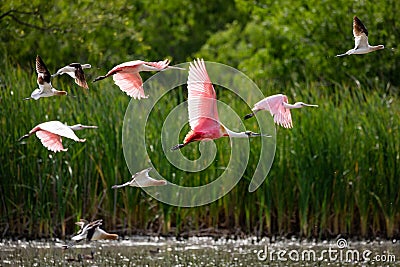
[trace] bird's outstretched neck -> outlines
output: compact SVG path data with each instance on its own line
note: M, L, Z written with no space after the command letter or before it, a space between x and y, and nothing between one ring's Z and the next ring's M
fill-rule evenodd
M94 82L104 79L108 77L109 76L105 75L103 76L99 76L92 81Z
M178 144L174 146L171 148L172 151L180 149L186 145L184 144Z
M256 113L250 113L244 116L244 118L245 120L250 118L256 115L254 114Z
M21 137L17 140L18 142L26 138L30 137L31 134L27 133L29 134L26 134Z

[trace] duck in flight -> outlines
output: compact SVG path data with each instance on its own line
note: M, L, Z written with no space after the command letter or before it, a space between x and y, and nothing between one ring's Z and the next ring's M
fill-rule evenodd
M354 48L349 50L345 53L337 55L337 57L340 57L348 55L357 54L364 54L372 52L378 50L384 49L384 45L379 45L373 46L369 45L368 40L368 30L357 16L354 16L353 21L353 33L355 41L355 46Z
M72 63L60 69L54 74L50 76L54 77L58 75L67 74L74 79L75 79L75 83L82 87L86 89L88 89L88 85L85 76L83 69L91 68L91 65L89 64Z
M75 235L70 239L74 242L72 242L66 245L63 245L62 249L67 249L73 246L77 243L81 241L85 240L89 242L91 241L102 240L115 240L119 239L117 234L112 234L108 233L99 227L102 225L102 219L97 220L90 222L84 219L81 219L81 220L75 223L75 224L79 226L80 228L76 235Z
M37 55L36 60L36 71L38 76L37 79L37 83L39 87L40 88L36 89L32 92L30 97L24 99L27 100L32 99L37 100L40 98L45 97L49 97L57 95L67 95L67 91L60 91L54 88L51 83L51 75L43 61L39 55Z

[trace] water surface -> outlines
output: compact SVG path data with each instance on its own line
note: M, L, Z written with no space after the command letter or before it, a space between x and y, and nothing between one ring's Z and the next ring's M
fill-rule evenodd
M295 239L272 242L269 238L260 239L254 238L238 239L238 240L222 238L217 239L209 237L194 237L187 239L179 240L175 238L151 237L138 237L134 236L116 241L100 241L77 245L64 251L61 247L66 243L62 240L48 241L0 241L0 266L290 266L400 266L400 244L397 240L389 241L354 242L343 239L329 242L320 242L300 241ZM92 250L94 254L94 259L82 259L81 255L89 255Z

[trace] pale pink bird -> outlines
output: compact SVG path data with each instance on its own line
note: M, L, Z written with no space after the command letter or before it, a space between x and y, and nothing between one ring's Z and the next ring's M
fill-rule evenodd
M49 121L37 125L27 134L21 137L18 141L28 137L35 133L36 135L41 141L44 147L53 152L66 151L68 150L68 148L64 148L62 144L62 137L66 137L78 142L85 142L87 139L81 139L76 136L74 132L75 130L79 130L93 128L99 128L96 126L87 126L78 124L71 126L66 125L59 121Z
M131 179L131 180L125 183L120 185L115 185L111 187L114 189L121 188L126 186L137 187L161 186L167 184L167 180L158 180L153 178L149 176L149 172L154 168L150 167L134 174Z
M371 46L368 42L368 31L364 24L359 20L357 16L354 16L353 21L353 35L355 40L355 44L354 48L347 51L346 53L337 55L337 57L340 57L348 55L357 54L364 54L372 52L378 50L384 49L384 45Z
M243 138L247 138L257 136L261 136L261 134L248 131L238 133L230 130L221 123L218 116L216 93L207 72L204 61L203 59L198 59L191 63L190 62L188 81L188 104L189 122L191 129L185 138L183 144L179 144L171 148L173 150L179 149L192 142L196 141L217 139L225 136Z
M285 128L293 128L291 113L290 109L300 108L305 107L318 107L318 105L308 104L301 102L297 102L294 104L288 104L288 99L286 95L281 94L277 94L265 98L255 104L253 110L252 108L252 113L246 115L243 119L247 119L253 117L255 113L261 110L268 110L274 118L274 122L279 125Z
M97 77L93 82L107 78L107 77L112 76L114 81L117 86L128 95L135 99L148 98L144 93L143 86L143 82L139 72L144 71L161 71L167 69L184 69L177 67L169 66L170 61L167 58L166 60L157 62L147 62L139 60L131 61L120 64L111 69L106 75Z

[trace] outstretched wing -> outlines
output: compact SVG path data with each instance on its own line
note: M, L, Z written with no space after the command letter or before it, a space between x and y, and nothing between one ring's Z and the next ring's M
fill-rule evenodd
M290 110L284 107L283 103L288 103L288 99L286 95L280 94L276 94L278 95L273 95L266 98L256 103L253 110L268 110L274 118L274 122L286 128L291 128L292 126L292 121L291 114Z
M113 79L116 85L129 96L135 99L147 98L144 93L142 79L139 73L133 73L121 71L119 72L118 72L113 75Z
M191 129L202 128L219 127L219 120L217 106L216 94L213 86L207 72L205 64L203 59L198 59L191 63L190 62L188 81L188 104L189 122Z
M62 144L62 140L60 136L47 131L40 130L36 132L36 136L41 140L41 142L45 148L46 147L49 150L55 152L63 151L67 151L69 149L64 149Z
M353 33L355 40L355 49L359 48L368 47L368 31L367 29L361 21L355 16L354 15L353 22Z
M169 66L170 62L167 58L166 60L162 61L154 62L144 62L143 70L148 71L160 71L165 69Z
M89 89L86 81L84 72L80 64L79 65L77 64L79 66L75 66L75 83L82 87L86 89Z
M38 125L39 129L49 132L53 134L68 138L78 142L82 142L85 140L78 137L77 137L73 130L71 128L64 124L59 121L48 121L50 122L45 122Z
M44 82L49 83L50 83L50 79L51 77L50 73L47 68L43 61L39 55L37 55L36 60L36 71L38 75L38 84L44 84Z
M149 172L153 169L151 167L137 173L133 175L130 186L143 187L155 186L159 186L167 184L167 181L163 180L158 180L153 178L149 176Z

